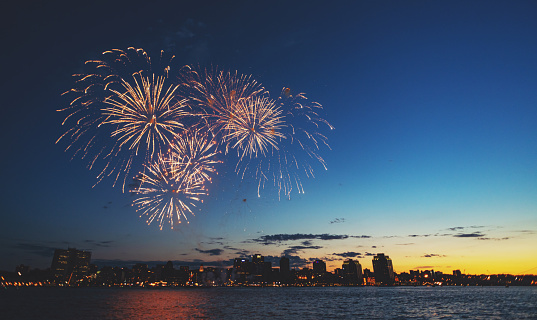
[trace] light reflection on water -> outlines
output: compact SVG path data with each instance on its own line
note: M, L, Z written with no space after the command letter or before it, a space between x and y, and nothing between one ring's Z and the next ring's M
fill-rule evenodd
M537 287L398 287L386 288L364 287L334 287L330 288L218 288L196 289L127 289L105 288L25 288L0 291L0 319L255 319L276 318L327 319L334 318L374 319L537 319Z

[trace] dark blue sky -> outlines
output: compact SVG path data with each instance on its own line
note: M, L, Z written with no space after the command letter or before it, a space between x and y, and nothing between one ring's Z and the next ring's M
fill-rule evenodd
M3 179L0 236L0 269L11 270L20 262L35 267L49 267L52 249L70 246L93 251L93 260L168 261L220 263L224 266L229 259L258 252L275 257L290 253L301 263L319 257L340 268L343 252L354 253L365 267L370 267L369 253L386 252L400 271L426 266L449 271L451 267L484 272L520 272L537 267L537 254L527 254L534 247L537 229L537 36L537 3L533 1L299 1L231 1L184 1L154 4L133 2L79 4L72 2L2 5L2 102L3 112L1 169ZM56 111L70 102L59 95L73 86L71 74L82 72L85 60L99 58L104 50L136 46L156 55L162 49L174 53L182 64L213 65L251 75L275 95L287 86L322 104L329 122L337 128L328 135L332 150L323 154L329 171L316 167L316 178L303 181L306 193L281 202L267 194L258 199L252 183L233 184L223 177L212 185L211 197L190 224L174 232L146 225L129 205L131 198L107 180L93 188L97 172L87 170L85 162L62 151L67 145L53 143L66 130L60 125L65 115ZM264 243L258 240L267 235L298 235L279 242ZM498 265L494 261L508 259L515 263ZM326 238L324 234L341 235L336 239Z

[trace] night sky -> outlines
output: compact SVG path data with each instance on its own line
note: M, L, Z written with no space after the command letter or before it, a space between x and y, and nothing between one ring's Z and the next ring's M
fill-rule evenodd
M396 273L417 269L432 269L450 273L455 268L467 273L537 273L537 1L177 1L172 3L126 2L49 2L1 5L2 120L0 270L12 271L22 263L33 268L49 268L54 249L71 247L92 251L93 264L127 266L137 262L198 266L229 266L232 259L260 253L275 266L282 255L290 257L294 267L302 267L316 259L325 259L329 270L340 268L344 259L358 259L363 268L371 268L372 254L381 253L391 256ZM249 179L238 181L225 169L211 185L209 196L187 223L172 230L146 224L131 205L132 197L109 179L95 185L98 171L87 169L87 161L72 156L65 143L54 144L67 127L61 125L66 113L56 112L71 101L60 95L74 86L72 74L83 72L85 60L99 59L103 51L133 46L158 56L160 49L175 54L178 64L212 66L251 75L276 97L285 86L323 105L325 117L336 129L327 133L331 149L322 151L328 170L314 163L315 178L303 180L305 193L278 200L270 188L257 197L257 184Z

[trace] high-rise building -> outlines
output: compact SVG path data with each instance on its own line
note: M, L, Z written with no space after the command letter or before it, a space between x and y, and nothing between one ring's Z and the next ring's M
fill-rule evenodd
M326 273L326 264L324 261L320 260L315 260L313 263L313 273L317 275L322 275Z
M280 268L280 278L282 282L286 282L290 280L290 263L289 258L285 257L281 257L279 262Z
M253 280L256 282L262 282L266 281L268 277L265 271L265 266L264 257L260 254L255 254L252 259L252 270Z
M235 275L234 278L235 281L244 282L249 278L250 278L252 268L252 264L248 259L242 258L235 258L234 263L233 271Z
M71 284L89 274L89 268L91 257L91 252L78 250L74 248L68 248L67 250L61 249L55 250L51 266L51 270L53 273L55 280L59 282L67 282Z
M395 275L393 269L392 261L389 257L384 255L383 253L378 253L373 259L373 266L375 279L375 283L381 285L393 285L395 281Z
M342 273L345 283L350 284L362 284L362 268L359 262L351 259L347 259L349 260L344 261L342 267Z
M264 262L264 257L260 254L255 254L252 259L252 261L255 265L255 263L260 263Z

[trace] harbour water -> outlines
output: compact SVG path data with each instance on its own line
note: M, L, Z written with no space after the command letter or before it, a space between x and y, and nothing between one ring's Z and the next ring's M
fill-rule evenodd
M0 319L537 319L537 287L314 287L275 287L261 288L251 287L179 288L140 289L124 288L76 288L39 287L35 288L9 288L0 290Z

